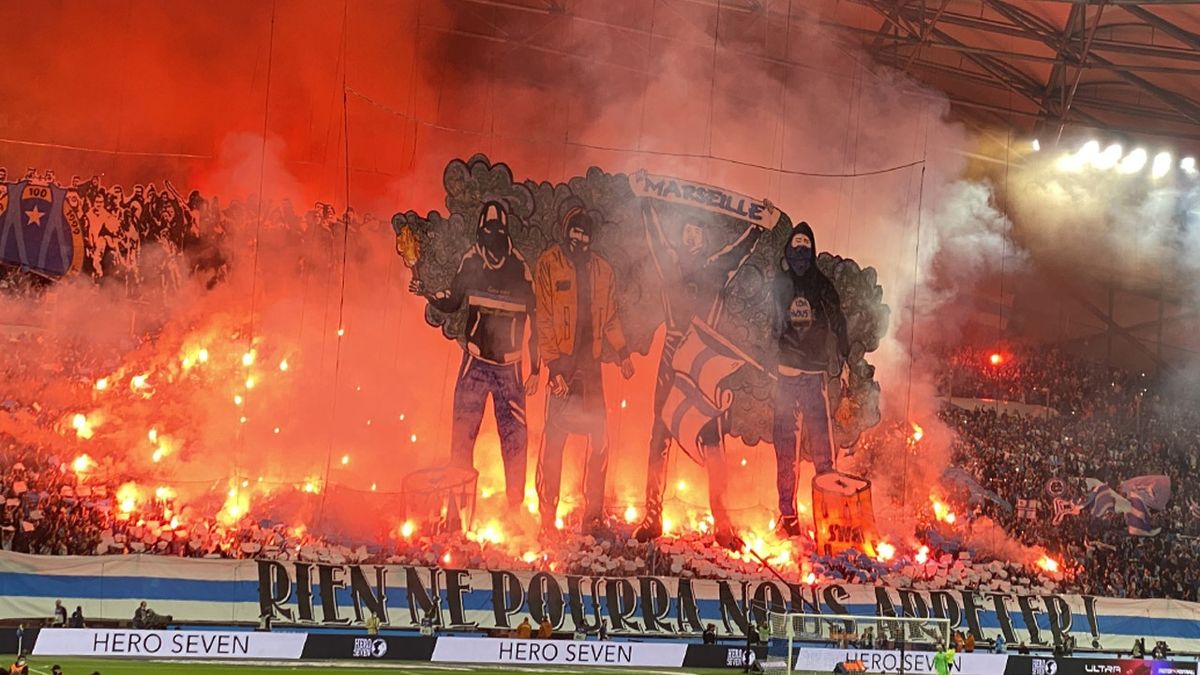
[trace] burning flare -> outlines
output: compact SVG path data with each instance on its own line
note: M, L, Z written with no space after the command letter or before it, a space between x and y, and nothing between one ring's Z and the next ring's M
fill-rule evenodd
M74 472L81 477L97 465L95 461L86 453L75 458L71 465Z
M876 546L877 558L880 562L886 562L892 560L895 554L895 548L893 545L886 542L881 542Z
M934 514L937 521L949 524L954 524L956 520L956 516L949 506L940 501L935 496L930 497Z

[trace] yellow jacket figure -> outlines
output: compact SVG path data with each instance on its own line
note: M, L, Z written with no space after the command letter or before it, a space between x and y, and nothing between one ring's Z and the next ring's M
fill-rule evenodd
M578 270L563 245L554 245L539 258L535 276L538 347L542 363L547 364L575 353L580 305L577 295L577 280ZM604 341L608 342L614 351L627 356L625 339L617 312L616 290L613 270L604 258L593 254L585 268L590 276L592 300L590 307L592 325L602 329L590 332L592 357L598 359L601 355Z
M592 532L603 527L602 509L607 465L606 412L600 365L605 342L619 356L622 375L628 379L634 373L619 318L614 273L609 263L590 249L595 223L586 210L579 206L569 209L559 222L562 241L549 249L538 259L534 280L538 350L549 376L545 437L537 469L537 489L543 529L554 530L561 483L563 449L569 433L587 435L590 445L584 472L584 528Z

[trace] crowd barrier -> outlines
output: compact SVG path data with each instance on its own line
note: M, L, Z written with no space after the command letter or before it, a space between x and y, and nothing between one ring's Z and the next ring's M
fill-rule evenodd
M971 652L957 654L950 672L956 675L1198 675L1198 664L1194 661L1073 657L1049 657ZM831 673L840 663L859 662L866 673L904 673L910 675L935 675L934 652L924 651L894 651L816 648L801 648L796 656L795 665L797 669Z
M832 672L839 662L859 661L865 666L864 672L877 673L903 673L919 675L936 673L933 662L934 651L905 651L841 649L800 648L796 660L797 669ZM1003 654L977 653L963 653L956 656L952 672L956 675L997 675L1007 672L1006 664L1007 656Z
M664 668L739 668L745 665L746 647L734 644L695 644L680 640L651 642L579 640L542 640L457 636L419 637L411 636L324 634L286 631L268 632L205 630L44 629L26 631L23 648L35 656L112 657L154 659L211 659L415 661L420 662L491 664L518 667L548 665L558 666ZM959 675L1200 675L1196 661L1115 658L1051 657L982 653L958 653L950 672ZM800 670L833 673L840 663L861 663L864 673L935 675L933 651L861 650L796 646L795 667ZM763 647L754 647L755 660L767 658ZM5 648L14 636L10 629L0 643Z
M420 637L369 635L313 634L287 631L267 632L207 630L161 630L44 628L25 632L22 648L35 656L110 657L152 659L365 660L514 665L540 665L626 667L695 667L702 668L741 667L746 657L745 647L733 645L709 645L680 642L647 642L579 640L544 640L454 636ZM12 631L8 631L0 647L16 641ZM754 648L757 658L765 654L763 648Z

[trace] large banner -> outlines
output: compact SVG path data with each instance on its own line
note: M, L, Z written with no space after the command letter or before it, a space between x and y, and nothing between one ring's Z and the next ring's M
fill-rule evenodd
M748 655L744 644L703 644L679 640L652 641L544 640L452 636L430 637L364 636L296 631L268 633L241 631L110 630L42 628L29 631L24 646L37 656L111 656L174 660L191 659L352 660L503 664L520 671L544 664L618 667L701 668L745 667ZM1057 657L959 652L948 670L956 675L1087 675L1097 673L1117 675L1197 675L1197 662L1101 657ZM843 662L860 664L863 672L935 674L933 651L859 650L803 646L795 652L795 668L833 673ZM780 655L767 656L762 646L753 648L753 660L781 664Z
M301 657L307 637L304 633L277 633L198 631L178 631L46 628L39 631L32 653L36 655L71 656L114 656L133 658L297 659Z
M906 673L914 675L935 675L934 659L935 651L907 651L903 653L897 651L818 648L800 649L796 659L796 669L805 671L832 672L838 664L849 661L862 662L866 673ZM957 653L950 670L957 675L995 675L1006 672L1007 656L1003 654L977 653Z
M1006 675L1092 675L1096 674L1115 675L1195 675L1197 671L1197 663L1193 661L1176 661L1124 658L1119 659L1078 657L1054 658L1023 656L1011 656L1008 660L1004 671Z
M431 658L435 662L450 662L519 665L580 665L614 667L678 667L682 665L689 645L682 643L648 643L597 641L570 641L501 639L481 637L440 637Z
M417 627L428 613L441 627L465 629L513 629L527 616L537 622L547 616L556 632L595 632L604 619L613 635L695 635L711 622L722 635L742 635L747 628L747 611L754 622L766 621L766 609L875 616L947 617L954 629L970 632L979 643L1003 635L1008 643L1047 648L1068 633L1081 645L1124 651L1138 638L1167 641L1177 652L1200 651L1200 604L1180 601L1116 599L1087 596L946 590L934 591L837 584L819 586L787 585L771 579L752 581L706 581L658 577L595 577L544 573L300 562L174 559L151 556L46 557L0 552L0 619L49 617L56 598L96 619L129 620L142 599L157 613L174 615L177 620L256 624L263 615L272 615L277 625L359 626L374 611L385 627Z

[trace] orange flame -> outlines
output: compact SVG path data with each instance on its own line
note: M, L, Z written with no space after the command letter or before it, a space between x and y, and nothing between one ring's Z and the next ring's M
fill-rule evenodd
M118 505L121 512L127 514L132 513L143 499L142 491L136 483L131 481L123 484L117 489L116 496Z
M232 526L249 513L250 509L250 495L246 492L238 489L236 480L231 480L230 484L234 486L227 492L227 497L221 510L217 515L217 521L226 526Z
M78 475L84 474L96 466L96 462L86 453L75 458L72 463L72 470Z
M929 550L928 546L922 545L914 558L916 562L923 565L928 561L929 557Z
M953 524L956 520L956 516L952 510L945 504L932 495L930 498L935 517L938 521Z
M77 437L84 440L90 439L94 436L93 426L93 422L89 420L88 416L81 413L73 415L71 426L75 429Z

